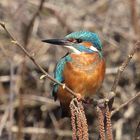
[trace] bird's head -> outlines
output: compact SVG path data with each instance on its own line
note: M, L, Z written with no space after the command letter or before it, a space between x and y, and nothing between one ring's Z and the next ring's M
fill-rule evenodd
M57 45L62 45L69 49L72 53L76 53L78 54L82 52L92 53L93 52L97 52L101 53L102 51L102 45L100 40L97 34L92 32L86 31L80 31L76 32L72 32L72 33L67 35L64 39L51 39L43 40L43 42L44 42Z

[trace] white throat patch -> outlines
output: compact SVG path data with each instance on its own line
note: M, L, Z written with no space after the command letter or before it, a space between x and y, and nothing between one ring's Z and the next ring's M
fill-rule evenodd
M64 46L67 48L71 50L75 53L77 54L81 54L81 52L72 46Z

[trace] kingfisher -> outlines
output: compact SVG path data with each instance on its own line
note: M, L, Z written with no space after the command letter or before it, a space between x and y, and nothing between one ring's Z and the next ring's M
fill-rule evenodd
M54 78L60 82L64 84L72 90L78 95L80 95L82 99L92 99L94 95L95 95L102 84L104 78L105 72L105 61L103 55L102 48L102 44L99 38L98 34L94 33L95 32L83 31L76 31L78 32L73 32L67 35L62 39L51 39L41 40L44 42L56 45L64 46L65 47L69 50L66 55L61 58L56 65L56 67L54 73ZM53 89L52 94L55 100L58 98L59 99L62 110L62 117L65 117L70 116L70 111L69 106L71 101L73 97L66 89L56 83L56 84L53 85Z

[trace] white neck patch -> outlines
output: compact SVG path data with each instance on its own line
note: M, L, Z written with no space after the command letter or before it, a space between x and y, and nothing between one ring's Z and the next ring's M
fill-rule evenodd
M94 51L97 52L99 52L97 48L93 46L90 46L89 48Z
M81 54L81 52L72 46L64 46L67 48L71 50L75 53L77 54Z
M77 54L81 54L83 52L81 52L74 47L72 46L64 46L67 48L71 50L75 53ZM97 48L93 46L90 46L89 49L93 50L95 52L99 52Z

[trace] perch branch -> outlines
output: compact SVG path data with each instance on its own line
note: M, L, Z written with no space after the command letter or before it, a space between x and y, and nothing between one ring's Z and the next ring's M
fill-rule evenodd
M126 102L124 103L116 109L112 111L111 116L112 116L120 110L126 106L134 101L139 97L140 97L140 92L137 93L137 94Z
M46 72L41 65L37 63L33 56L31 55L30 54L23 46L18 43L19 42L15 40L15 39L7 29L4 23L0 22L0 24L6 32L11 39L11 42L21 49L27 56L39 69L45 76L46 74L46 77L55 83L56 83L62 87L62 88L65 87L65 90L66 90L72 95L75 97L77 97L76 93L71 90L71 89L66 86L63 85L65 84L61 83L55 79Z

